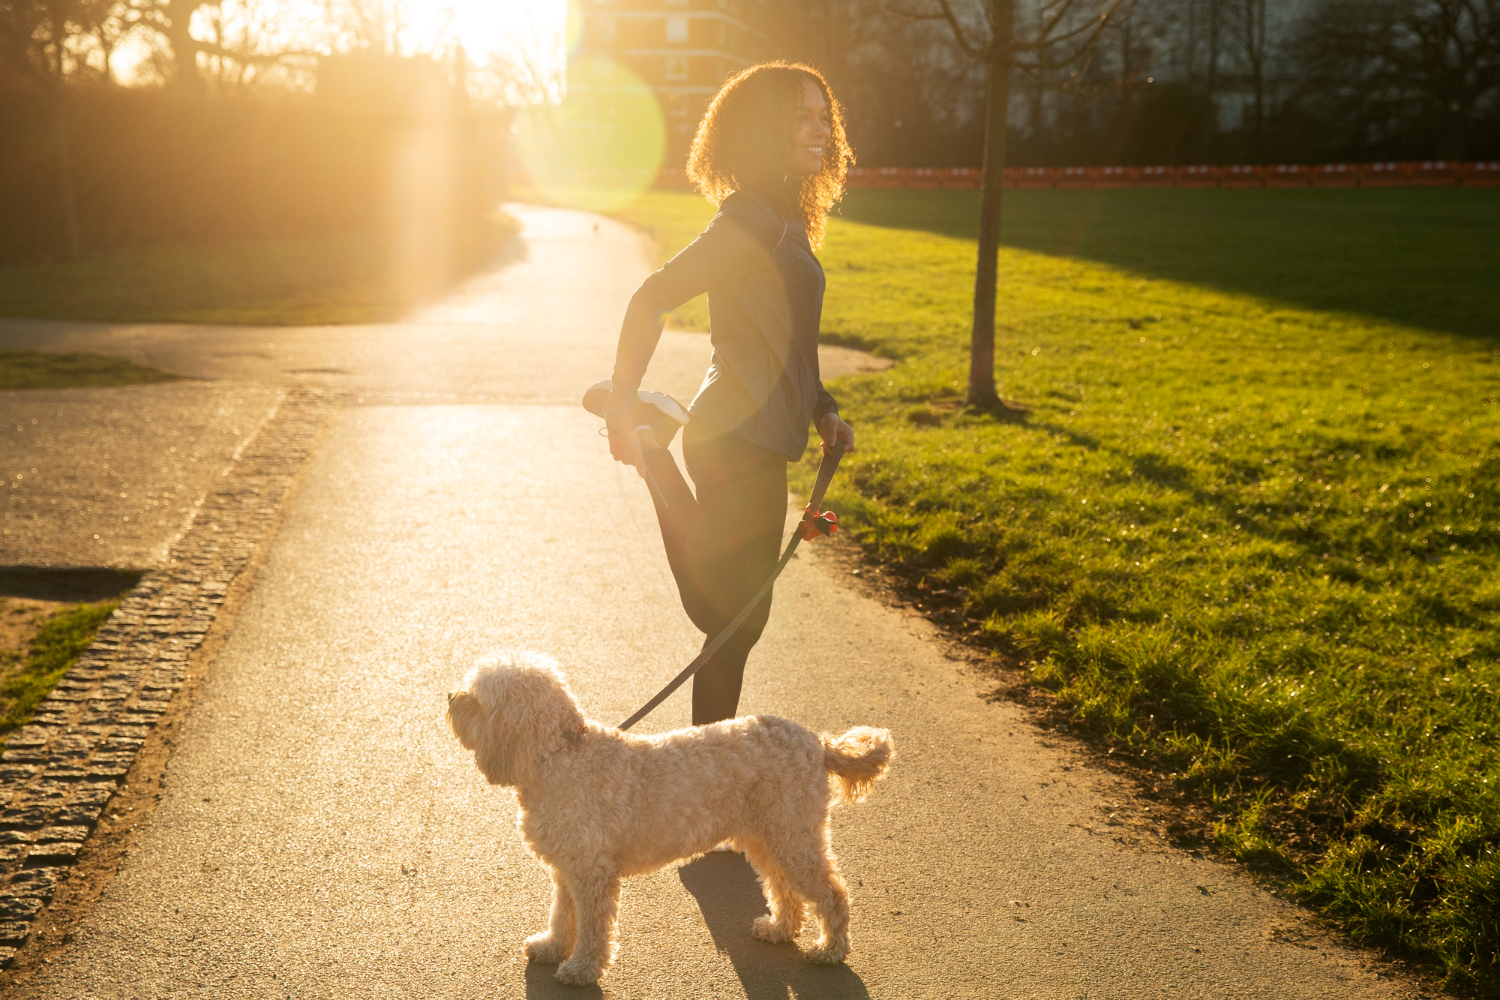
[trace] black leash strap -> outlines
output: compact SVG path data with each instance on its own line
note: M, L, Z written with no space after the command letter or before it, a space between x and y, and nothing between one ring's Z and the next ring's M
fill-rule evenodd
M791 559L811 522L814 526L812 530L825 534L830 533L826 522L820 527L815 527L821 515L821 504L844 452L842 444L835 444L822 458L815 483L802 519L795 528L776 566L751 600L723 630L711 640L693 660L661 690L632 715L617 727L621 730L628 730L651 712L708 662L712 657L736 632L770 590L774 582ZM650 487L655 491L655 482L649 482Z

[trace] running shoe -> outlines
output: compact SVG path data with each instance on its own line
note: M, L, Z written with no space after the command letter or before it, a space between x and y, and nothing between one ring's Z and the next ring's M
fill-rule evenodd
M649 426L660 447L667 447L679 429L688 422L689 416L687 409L674 398L659 392L641 390L637 392L638 404L634 419L637 426ZM587 389L582 400L585 410L602 418L612 390L612 381L607 379L596 383Z

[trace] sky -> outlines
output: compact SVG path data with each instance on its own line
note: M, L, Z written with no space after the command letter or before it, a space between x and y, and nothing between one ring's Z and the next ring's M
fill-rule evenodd
M507 58L519 55L544 74L561 68L567 0L226 0L197 10L192 28L195 38L212 40L216 24L221 26L231 49L248 30L265 49L301 49L324 52L338 45L333 26L353 8L390 11L399 27L397 45L401 54L450 53L456 45L462 45L471 65L480 66L495 57ZM111 60L116 77L127 83L139 77L148 56L144 38L127 38Z
M535 57L545 57L546 51L560 49L567 0L416 0L408 0L412 41L419 44L441 46L446 36L456 38L470 56L479 59L492 54L505 54L507 47L519 41L535 51L528 53Z

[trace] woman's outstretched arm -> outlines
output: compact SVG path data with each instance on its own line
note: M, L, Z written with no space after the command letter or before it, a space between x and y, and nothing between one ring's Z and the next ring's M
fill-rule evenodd
M634 398L660 338L666 313L708 290L716 278L763 264L781 234L780 223L768 218L760 207L732 196L700 236L645 280L629 302L621 330L612 380L613 388L605 419L610 428L611 452L618 461L639 465L639 450L633 430Z

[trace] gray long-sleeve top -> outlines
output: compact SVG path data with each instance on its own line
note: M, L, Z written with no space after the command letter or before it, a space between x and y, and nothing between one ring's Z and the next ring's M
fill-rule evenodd
M838 406L820 382L817 346L825 279L800 219L784 217L766 199L742 190L725 199L711 223L695 241L650 276L633 296L622 327L613 377L615 391L635 392L657 344L665 314L700 293L708 293L712 361L689 411L754 443L798 460L807 446L809 427Z

